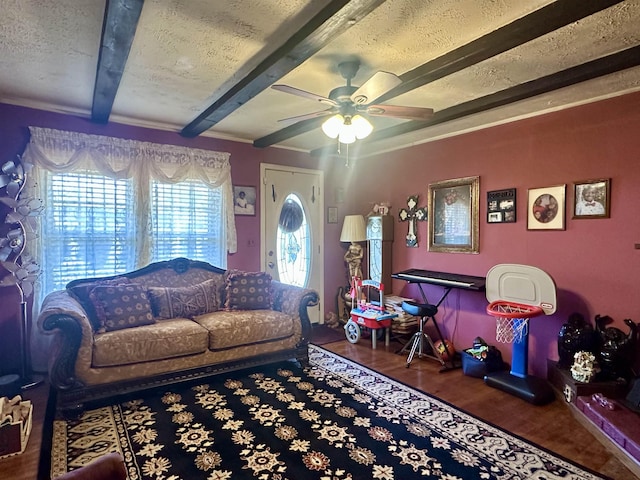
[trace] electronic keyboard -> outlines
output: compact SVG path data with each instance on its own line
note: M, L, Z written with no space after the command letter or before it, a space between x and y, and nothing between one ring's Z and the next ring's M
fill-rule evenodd
M409 269L404 271L392 274L392 278L403 280L413 283L425 283L454 288L480 291L485 289L485 278L473 276L450 273L432 271L419 269Z

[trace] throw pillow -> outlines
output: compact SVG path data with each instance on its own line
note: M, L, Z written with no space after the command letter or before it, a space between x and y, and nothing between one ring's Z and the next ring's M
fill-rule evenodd
M268 274L264 272L252 272L232 271L227 275L226 294L226 301L225 306L227 310L243 310L270 309L272 304L271 293L271 283L272 277Z
M195 285L184 287L150 287L148 291L153 312L155 316L162 319L181 318L189 318L211 312L216 311L218 307L217 298L217 293L218 283L214 278Z
M98 318L102 327L98 332L117 330L151 324L155 322L146 290L141 284L124 284L122 285L101 285L94 287L90 294Z
M97 316L94 304L90 296L91 291L97 286L102 285L113 285L130 284L131 282L128 277L116 277L116 278L104 280L99 280L83 283L79 283L72 287L67 287L67 292L80 303L85 311L94 331L103 330L103 326Z

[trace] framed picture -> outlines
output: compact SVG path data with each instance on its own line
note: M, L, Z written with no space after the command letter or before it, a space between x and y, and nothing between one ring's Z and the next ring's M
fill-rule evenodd
M609 218L610 214L610 179L596 179L592 180L587 180L574 183L574 194L573 219Z
M516 223L516 188L511 189L508 189L492 191L487 192L487 223Z
M330 224L337 224L338 222L338 208L336 207L328 207L327 210L327 223Z
M234 204L234 211L235 215L249 215L254 216L256 207L256 195L257 197L256 187L252 186L245 186L237 185L233 186Z
M530 189L528 191L527 230L565 230L565 195L566 185L558 185L549 187Z
M479 253L479 177L475 176L437 182L429 184L428 203L428 210L431 214L429 225L428 251L451 253Z

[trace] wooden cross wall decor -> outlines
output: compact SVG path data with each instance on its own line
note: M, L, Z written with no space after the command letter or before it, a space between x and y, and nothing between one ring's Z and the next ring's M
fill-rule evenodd
M410 196L407 201L408 209L404 208L400 209L399 214L399 220L402 222L409 222L408 228L408 232L406 236L406 245L409 247L418 247L417 232L417 221L427 221L427 211L426 207L417 208L418 202L418 195L414 196Z

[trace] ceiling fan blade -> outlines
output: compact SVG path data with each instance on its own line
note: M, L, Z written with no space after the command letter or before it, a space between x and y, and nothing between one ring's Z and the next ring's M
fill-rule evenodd
M330 109L305 114L291 117L289 117L278 120L278 122L295 122L318 117L329 115L335 113L337 113L337 109L329 108Z
M429 108L388 105L380 104L382 105L369 105L359 106L358 110L360 110L369 115L376 116L382 116L400 118L414 120L429 120L433 115L433 109Z
M388 91L402 83L402 80L396 75L392 73L382 71L378 71L371 77L351 95L351 100L357 104L364 104L372 102L376 100Z
M280 84L276 84L271 86L271 88L280 91L298 96L309 99L315 101L328 104L333 106L337 106L337 102L326 97L321 96L310 92L286 85Z

